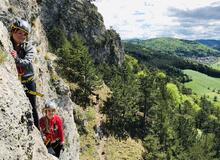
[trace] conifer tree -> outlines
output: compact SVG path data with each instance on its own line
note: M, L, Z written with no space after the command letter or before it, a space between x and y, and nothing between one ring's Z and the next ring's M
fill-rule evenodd
M64 73L69 80L78 84L80 88L77 90L75 92L76 101L81 104L85 107L89 102L89 98L88 97L91 93L95 86L99 84L97 73L91 57L88 52L88 50L85 45L81 37L76 33L74 33L72 38L70 42L71 46L72 47L65 47L65 44L63 47L58 50L58 54L63 58L59 61L62 61L61 65L62 65Z
M200 139L196 139L198 140L190 147L189 148L189 155L188 159L195 160L216 160L219 158L215 158L216 153L214 149L214 137L216 137L212 134L206 134L202 135Z
M135 130L136 127L137 129L137 124L135 124L139 121L136 113L139 111L138 102L139 96L138 87L138 83L135 76L132 72L131 67L130 69L128 65L125 61L121 68L118 68L118 72L111 76L113 76L110 86L112 91L112 94L105 104L105 107L103 111L108 115L108 119L109 123L120 136L124 136L124 134L134 134Z
M156 88L155 79L153 75L154 74L147 73L149 72L146 69L139 71L137 74L138 77L140 82L139 85L140 85L139 88L140 95L139 104L140 111L143 112L143 116L141 124L142 128L143 135L144 134L146 134L146 132L149 132L151 124L149 120L150 120L150 116L149 112L151 108L155 104L157 100L156 100L157 98L155 90Z
M62 48L67 48L71 46L65 35L65 34L58 26L54 26L48 33L48 38L51 50L56 52L57 49Z

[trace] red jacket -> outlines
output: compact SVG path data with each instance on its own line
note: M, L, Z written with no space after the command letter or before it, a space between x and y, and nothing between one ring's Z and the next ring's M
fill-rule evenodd
M60 117L58 115L54 115L52 119L49 120L46 116L41 118L39 121L39 123L40 129L44 137L45 135L46 137L46 141L55 142L53 141L60 140L62 144L64 141L64 133L62 125L62 121ZM46 128L47 125L46 125L48 122L48 132Z

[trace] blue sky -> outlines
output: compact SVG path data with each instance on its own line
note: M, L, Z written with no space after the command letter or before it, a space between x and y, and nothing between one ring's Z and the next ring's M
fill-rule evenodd
M97 6L98 10L103 16L105 25L107 29L111 27L117 31L120 35L122 39L138 38L145 39L159 37L171 37L187 39L220 39L220 0L97 0L93 3Z

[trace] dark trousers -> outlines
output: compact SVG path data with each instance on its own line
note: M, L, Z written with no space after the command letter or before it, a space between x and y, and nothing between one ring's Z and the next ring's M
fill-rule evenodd
M30 102L32 106L32 113L34 120L34 124L39 130L39 125L38 121L39 119L37 110L36 105L36 95L29 94L27 90L25 90L26 94L29 99ZM29 90L36 92L36 83L34 81L30 81L26 83L23 83L24 87L25 87Z
M52 154L58 158L59 158L61 150L62 148L63 150L63 143L61 146L60 141L60 140L57 141L56 142L51 144L50 142L47 146L46 146L48 150L48 151L50 154L49 149L52 150L50 149L54 150L50 153Z

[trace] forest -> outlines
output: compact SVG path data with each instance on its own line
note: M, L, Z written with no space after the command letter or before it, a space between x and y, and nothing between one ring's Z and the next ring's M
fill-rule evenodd
M105 83L111 89L111 95L106 101L104 105L101 109L102 114L106 114L106 120L101 123L103 132L106 137L113 136L119 139L125 139L129 137L136 139L141 139L145 151L141 157L146 160L155 159L173 159L184 160L188 159L195 160L212 160L220 158L220 104L211 102L206 96L199 96L192 93L191 89L185 87L183 83L182 73L180 69L191 67L193 69L215 76L219 76L219 72L215 72L205 66L184 60L177 56L168 57L158 51L157 54L150 49L136 50L127 51L123 65L108 63L94 64L82 37L76 33L72 38L67 38L59 28L55 28L53 38L57 38L57 44L50 44L59 58L57 63L60 63L58 69L61 76L67 79L70 83L74 82L78 85L77 89L72 90L72 97L75 102L85 109L90 105L89 97L93 92L101 83ZM161 61L168 62L169 59L170 64L165 67L161 65ZM85 130L81 130L80 134L86 134ZM144 50L144 54L135 54L140 53ZM133 49L138 48L135 44ZM168 70L168 68L173 68L173 70ZM158 59L154 61L151 59ZM173 62L180 62L176 64Z

